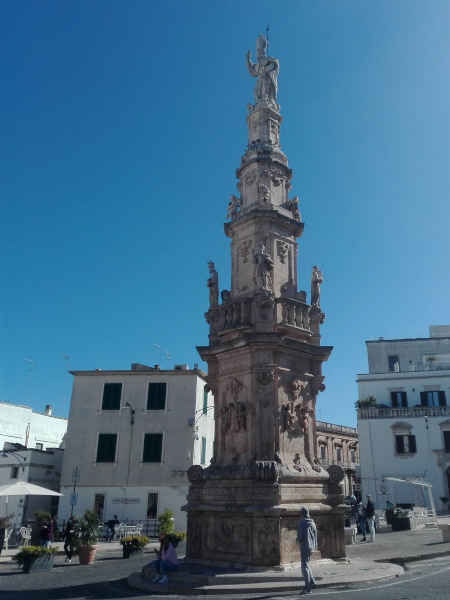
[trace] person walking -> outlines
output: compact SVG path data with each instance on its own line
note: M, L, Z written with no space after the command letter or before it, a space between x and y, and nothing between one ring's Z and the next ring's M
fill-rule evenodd
M75 521L73 517L70 517L66 524L64 531L63 537L64 541L64 550L66 557L65 562L71 563L74 551L75 539L76 535L75 526Z
M311 559L312 552L317 549L317 530L314 520L310 517L309 510L304 506L300 511L300 519L298 528L297 539L300 546L301 565L301 569L304 580L304 588L301 594L310 594L312 591L312 587L315 586L315 581L309 563Z
M361 535L363 536L361 541L366 541L367 524L366 513L365 507L364 507L362 503L361 502L358 506L358 511L359 527Z
M45 521L41 524L40 531L40 545L44 547L49 548L51 544L50 525L49 521Z
M369 527L370 542L375 542L375 507L370 495L367 495L367 503L365 509L367 522Z
M117 515L114 515L113 519L110 519L106 524L109 530L109 537L107 541L112 542L114 538L116 526L120 524L120 522L118 519Z

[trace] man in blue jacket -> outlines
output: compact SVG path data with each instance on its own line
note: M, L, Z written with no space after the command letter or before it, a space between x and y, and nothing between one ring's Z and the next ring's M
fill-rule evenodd
M298 528L297 539L300 546L301 564L301 569L305 584L302 594L310 594L315 583L315 582L309 563L313 551L317 550L317 530L313 519L310 518L309 510L303 506L300 511L301 516Z

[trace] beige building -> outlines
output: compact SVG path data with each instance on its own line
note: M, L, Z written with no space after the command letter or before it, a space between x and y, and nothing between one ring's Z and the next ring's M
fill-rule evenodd
M323 467L327 468L333 464L341 466L345 473L345 477L343 481L344 487L344 496L352 495L354 491L359 490L359 445L357 429L356 428L319 421L316 421L317 443L317 455L319 460Z
M66 520L73 508L74 515L81 515L87 509L94 509L102 520L108 520L116 513L120 521L142 521L156 518L166 507L174 512L176 528L185 530L185 513L181 512L188 490L187 469L193 465L208 465L212 455L214 432L213 398L206 385L204 373L195 367L192 371L185 365L176 366L174 370L160 370L158 366L152 367L133 363L130 370L115 371L71 371L74 378L60 491L64 494L60 504L59 517Z

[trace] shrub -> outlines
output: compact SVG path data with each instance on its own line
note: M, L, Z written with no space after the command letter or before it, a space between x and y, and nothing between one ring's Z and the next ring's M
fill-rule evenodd
M133 552L143 549L149 542L149 538L143 535L132 535L121 538L120 543L124 546L128 546L129 550Z
M376 406L376 398L373 396L369 396L369 397L357 400L355 403L355 407L356 409L373 406Z
M99 533L99 520L95 512L90 510L86 510L83 516L78 522L77 527L78 546L92 546L98 541Z
M28 557L33 558L37 558L44 555L52 555L56 553L57 549L56 547L49 547L33 546L29 546L23 547L21 551L15 555L14 555L13 559L21 568L25 562Z
M33 513L39 525L43 525L45 523L49 522L51 518L51 514L49 512L45 511L38 510Z
M170 534L174 532L174 514L170 509L165 509L162 514L158 518L160 536L161 534L165 535Z

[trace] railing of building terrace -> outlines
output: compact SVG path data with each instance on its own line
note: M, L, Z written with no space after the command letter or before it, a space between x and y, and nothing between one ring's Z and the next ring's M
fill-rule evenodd
M376 406L370 406L366 407L358 408L358 419L394 418L401 417L441 417L450 415L450 407L430 407L418 406L402 408L395 408Z
M316 420L316 430L319 432L325 432L341 434L350 435L357 438L357 432L356 428L351 427L347 426L334 424L332 423L324 422Z

